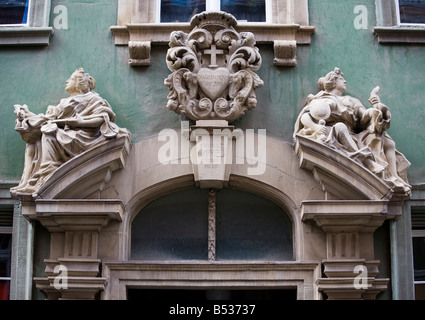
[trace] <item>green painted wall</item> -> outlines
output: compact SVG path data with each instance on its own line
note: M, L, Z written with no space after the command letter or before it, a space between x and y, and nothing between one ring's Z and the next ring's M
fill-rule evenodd
M373 28L376 23L375 0L347 0L343 1L321 0L309 0L310 24L317 27L310 46L299 46L297 52L298 65L293 68L278 68L273 65L273 51L271 45L258 45L264 61L258 75L264 80L265 86L257 90L258 107L236 123L243 129L267 129L267 134L291 142L294 122L308 94L318 92L317 79L338 65L345 74L348 88L347 93L360 99L366 106L370 91L377 85L381 86L381 99L391 108L393 119L389 133L395 141L398 149L413 163L408 177L412 184L425 184L425 165L422 160L425 140L422 128L425 118L423 104L425 76L425 45L379 45L373 34ZM115 47L113 36L109 29L117 20L117 0L77 1L52 0L51 26L55 17L53 7L64 4L68 9L68 29L56 30L48 47L38 48L0 48L0 64L1 68L0 89L0 180L19 179L22 171L25 144L14 130L14 120L13 105L27 103L33 112L44 113L49 104L56 104L67 95L64 89L66 80L77 67L82 67L97 80L96 91L111 104L117 115L117 124L132 131L134 143L147 138L166 128L180 128L179 117L165 108L168 90L162 83L170 72L165 65L166 46L153 46L151 56L152 64L148 67L131 68L127 65L128 54L127 47ZM358 5L365 5L368 11L367 30L354 28L354 8Z

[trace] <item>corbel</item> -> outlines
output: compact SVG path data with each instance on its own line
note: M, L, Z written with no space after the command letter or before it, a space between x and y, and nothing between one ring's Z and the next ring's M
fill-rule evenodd
M130 41L128 42L129 54L129 65L132 66L149 66L150 64L150 60L151 42L149 41Z
M297 44L296 40L274 40L274 55L275 53L274 63L276 66L280 66L289 67L296 66L297 63L296 58L296 54Z

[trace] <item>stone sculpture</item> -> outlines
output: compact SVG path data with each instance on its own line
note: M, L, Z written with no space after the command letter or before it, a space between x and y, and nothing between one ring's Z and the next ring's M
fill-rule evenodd
M324 77L319 79L318 84L321 91L315 95L309 95L305 106L299 115L295 125L294 134L294 140L298 135L307 137L325 145L357 161L382 179L392 188L403 193L410 194L411 187L407 181L407 170L410 165L409 161L395 148L395 143L386 131L390 127L391 115L388 107L380 101L378 86L373 89L369 98L372 108L365 108L357 98L342 94L346 91L346 82L340 68L336 68Z
M257 102L254 90L262 86L263 82L255 72L261 67L261 57L255 45L254 34L247 32L238 33L234 28L237 24L236 20L232 15L222 12L210 12L198 14L191 19L192 31L188 34L182 31L171 32L168 52L166 60L168 68L173 72L165 80L165 84L171 91L168 96L167 108L179 114L183 114L193 120L225 120L231 122L243 115L247 111L256 107Z
M62 99L57 106L48 106L46 114L35 114L29 111L28 105L14 105L16 117L15 130L19 132L23 140L27 143L26 147L24 169L20 183L17 187L11 189L12 194L22 193L31 194L37 191L47 180L57 168L72 158L108 140L124 135L130 135L126 129L119 128L114 122L115 116L109 103L93 91L96 83L94 79L81 68L73 72L71 76L66 82L66 90L70 95L70 97Z

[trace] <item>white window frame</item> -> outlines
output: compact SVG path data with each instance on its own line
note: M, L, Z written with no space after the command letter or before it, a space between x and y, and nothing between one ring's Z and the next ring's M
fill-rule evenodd
M30 0L29 3L27 23L25 24L4 24L0 25L0 46L10 46L41 45L48 45L49 43L50 37L53 32L53 28L49 27L50 10L51 6L51 0Z
M396 4L396 9L397 21L397 25L402 26L425 26L425 22L423 23L403 23L401 22L400 7L399 0L395 0Z
M311 38L316 28L309 25L308 0L266 0L266 22L239 22L236 28L238 32L253 32L257 44L272 44L275 52L274 65L279 66L293 66L297 65L296 56L296 49L298 45L307 45L311 43ZM160 0L118 0L118 12L117 25L110 28L115 38L115 46L128 46L129 52L129 58L128 62L130 66L150 66L150 53L152 44L168 45L171 32L180 30L187 33L191 31L190 23L158 23L160 15ZM217 7L207 7L212 10Z
M374 31L379 43L413 43L418 44L425 43L425 24L400 23L399 0L375 0L376 4L376 8L377 24Z
M206 0L206 10L204 10L208 12L215 11L221 11L221 5L220 0ZM271 23L272 18L271 11L272 11L271 0L265 0L266 12L266 21L264 22L251 22L254 23ZM162 22L160 21L161 11L161 0L157 0L156 3L156 17L155 19L156 23L168 23L166 22Z

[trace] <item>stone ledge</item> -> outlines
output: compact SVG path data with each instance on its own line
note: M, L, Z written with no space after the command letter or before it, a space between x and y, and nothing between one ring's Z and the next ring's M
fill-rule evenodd
M1 27L0 30L0 46L45 46L49 45L50 36L53 34L53 28L49 27L33 27L5 28Z
M421 26L396 26L384 27L378 26L374 28L374 34L378 37L378 42L383 44L388 43L404 43L425 44L425 27Z
M313 140L297 135L295 145L295 151L299 159L300 167L313 172L317 181L321 183L324 191L328 194L328 198L332 199L349 200L380 200L384 199L388 200L394 198L394 191L381 179L366 168L355 161L328 147Z

